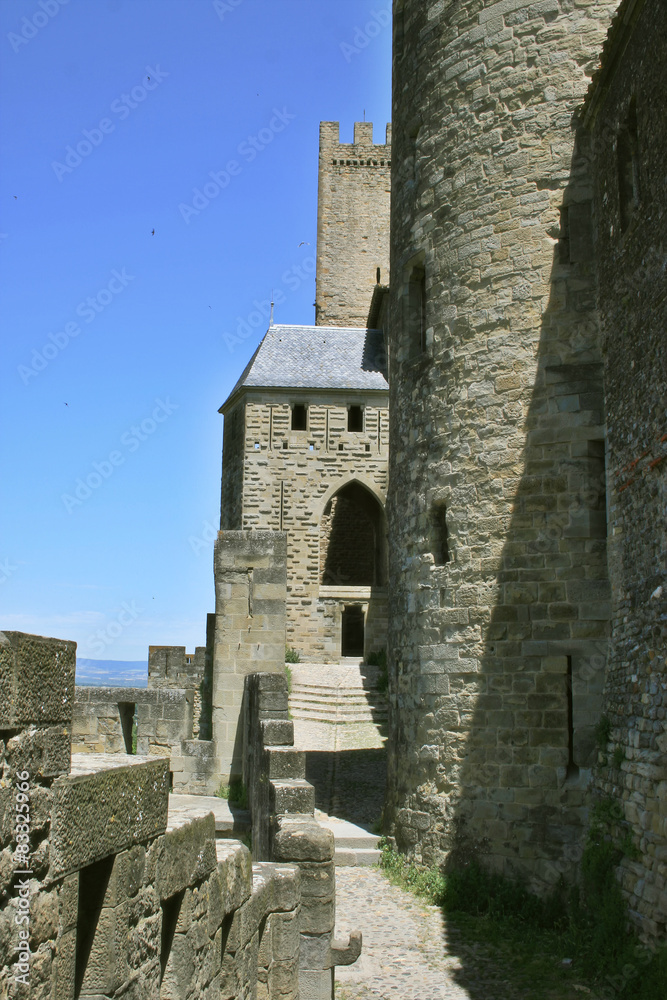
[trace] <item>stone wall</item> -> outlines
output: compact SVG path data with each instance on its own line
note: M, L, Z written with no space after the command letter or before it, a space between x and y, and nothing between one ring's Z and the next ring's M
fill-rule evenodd
M75 753L132 753L132 722L136 712L136 752L142 756L169 756L174 747L180 747L181 740L191 739L193 735L193 711L194 691L175 688L153 689L111 688L76 686L73 709L72 747Z
M596 757L594 729L600 715L610 610L605 538L604 415L591 225L590 139L571 125L584 97L617 2L578 5L569 1L432 4L399 0L395 5L390 344L390 492L388 503L391 578L389 808L398 843L420 861L440 861L455 847L480 847L489 865L508 874L523 870L538 888L572 873L571 859L586 822L587 789Z
M341 609L346 598L354 603L354 586L330 569L327 586L340 588L325 595L319 583L323 572L320 537L326 506L340 489L354 482L365 489L369 502L377 507L379 562L383 563L385 546L383 504L387 484L388 420L385 392L331 392L294 390L287 398L285 391L255 393L247 399L245 410L247 424L243 487L243 529L284 530L287 536L287 645L297 648L303 661L337 662L341 654ZM306 431L290 430L291 405L296 402L308 404L308 426ZM348 405L361 405L364 412L364 431L348 431ZM376 641L370 632L368 650L387 646L384 634ZM383 607L371 608L371 617L380 621L385 615ZM381 605L385 597L380 588L374 594Z
M667 641L667 428L664 416L667 397L667 310L665 292L667 269L667 185L664 165L667 134L664 109L667 104L667 8L658 0L623 5L605 52L602 71L590 96L586 119L595 143L594 199L599 265L599 300L604 351L608 449L609 569L612 587L612 633L603 710L611 725L609 744L601 751L596 784L601 793L622 799L623 823L619 836L630 833L639 857L623 861L622 880L636 923L646 935L665 939L667 931Z
M386 145L373 145L373 124L369 122L354 123L354 144L341 144L339 140L339 122L320 122L320 132L316 293L316 324L321 325L344 326L365 326L371 294L380 268L382 281L386 283L389 277L389 226L391 125L386 126Z
M214 565L216 596L212 709L213 738L216 746L217 762L215 770L220 780L228 781L231 774L238 776L242 773L242 725L240 719L246 675L261 667L263 671L284 672L285 654L286 538L282 531L221 531L215 545Z
M171 688L192 690L194 698L193 703L193 712L192 735L196 737L209 738L210 730L210 700L203 696L207 663L207 646L196 647L193 654L187 654L185 647L150 646L148 661L148 688Z
M300 941L299 980L302 1000L318 1000L333 996L334 967L354 963L361 952L361 933L351 933L347 941L334 940L335 908L334 838L331 831L321 826L314 818L315 790L305 779L306 752L294 749L294 727L288 716L288 695L286 677L276 674L256 673L246 677L244 705L244 781L248 789L252 821L253 855L254 859L296 863L301 879L301 908L297 919Z
M252 866L247 848L231 840L216 844L213 814L175 824L168 821L168 761L121 755L73 755L70 771L70 732L75 668L75 644L12 632L0 633L0 819L0 994L10 1000L30 996L32 1000L83 1000L115 995L141 1000L169 996L182 1000L256 998L295 1000L299 993L299 948L300 876L295 866L267 864Z

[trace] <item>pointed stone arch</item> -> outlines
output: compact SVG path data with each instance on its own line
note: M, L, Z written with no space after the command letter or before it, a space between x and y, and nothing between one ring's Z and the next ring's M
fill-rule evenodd
M358 478L354 477L336 486L324 499L320 519L320 584L325 586L358 587L384 586L386 582L386 531L384 507L375 490Z

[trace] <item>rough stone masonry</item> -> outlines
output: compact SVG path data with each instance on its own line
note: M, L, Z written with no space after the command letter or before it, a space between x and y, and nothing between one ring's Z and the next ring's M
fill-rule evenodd
M491 866L508 874L525 872L539 888L575 871L594 783L623 800L624 817L642 860L625 868L624 885L642 932L664 937L666 920L665 699L665 401L664 110L664 4L623 3L606 52L607 71L586 129L581 110L619 2L561 0L437 3L397 0L394 5L394 87L391 226L389 563L390 567L390 813L399 845L421 862L440 861L453 850L478 848ZM613 772L599 758L595 727L604 716L613 721L612 738L626 753ZM606 565L609 530L611 578Z

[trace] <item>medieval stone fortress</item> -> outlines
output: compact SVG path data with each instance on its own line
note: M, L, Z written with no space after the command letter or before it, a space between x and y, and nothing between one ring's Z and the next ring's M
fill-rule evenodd
M224 416L221 522L214 558L216 602L199 649L150 647L148 689L76 688L74 642L13 632L0 633L0 997L60 1000L108 998L331 998L335 967L354 962L360 953L360 935L335 936L335 845L331 829L318 821L297 718L290 717L284 650L298 651L295 677L358 678L339 697L362 691L371 711L383 702L377 664L387 652L388 762L384 823L397 848L422 865L440 864L476 852L488 869L526 880L536 893L576 879L591 808L604 797L618 806L612 835L630 845L616 871L631 920L645 944L665 942L667 923L667 176L667 6L655 0L394 0L393 130L376 144L371 123L356 123L353 144L340 144L337 123L321 123L315 326L272 325L221 409ZM215 805L218 787L242 778L248 792L253 855L238 839L242 817Z

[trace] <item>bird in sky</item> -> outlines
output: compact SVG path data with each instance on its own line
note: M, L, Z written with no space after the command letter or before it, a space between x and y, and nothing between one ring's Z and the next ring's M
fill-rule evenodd
M151 234L153 237L155 234L155 229L152 229Z
M302 241L298 246L300 247L304 245L310 245L310 243L305 241Z

